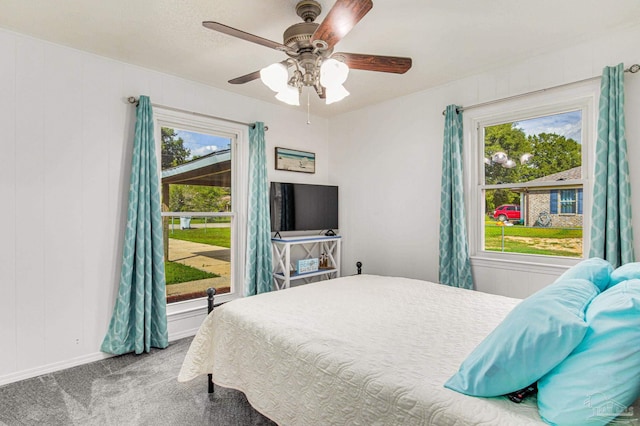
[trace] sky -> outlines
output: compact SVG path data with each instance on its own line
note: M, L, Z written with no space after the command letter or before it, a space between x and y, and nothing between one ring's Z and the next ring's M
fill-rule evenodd
M182 138L184 142L183 146L189 149L191 155L190 159L194 156L203 156L211 153L217 150L222 150L227 148L230 143L230 139L222 137L188 131L179 129L174 129L179 138Z
M541 117L517 122L517 127L523 130L527 136L542 133L553 133L573 139L581 144L581 110Z

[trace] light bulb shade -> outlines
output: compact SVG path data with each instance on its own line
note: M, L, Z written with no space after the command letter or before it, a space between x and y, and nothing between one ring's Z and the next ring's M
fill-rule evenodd
M341 86L346 80L348 76L349 70L348 66L344 63L333 59L328 59L322 63L320 70L320 84L326 88Z
M343 99L350 94L341 84L336 86L325 87L326 95L326 103L327 105L332 103L337 102Z
M295 88L287 84L282 90L277 93L275 97L279 100L290 105L298 106L300 105L299 100L299 91Z
M526 154L522 154L522 157L521 155L520 160L521 164L524 164L529 162L533 156L533 155L529 153L524 153Z
M492 161L495 163L501 164L505 163L508 159L507 154L503 152L496 152L492 157Z
M507 161L502 164L502 167L510 169L511 168L515 167L516 165L515 161L508 159Z
M281 63L274 63L260 70L260 77L262 82L272 90L276 92L280 92L284 90L288 84L288 71L286 66Z

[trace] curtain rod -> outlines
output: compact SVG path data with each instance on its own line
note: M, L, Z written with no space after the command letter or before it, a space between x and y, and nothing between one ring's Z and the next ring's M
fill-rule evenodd
M522 97L555 89L567 86L581 83L601 78L601 75L592 77L576 81L565 83L558 85L550 87L532 91L503 98L463 107L456 108L456 112L462 112L469 109L485 106L505 101L516 99ZM635 64L624 70L624 72L637 73L640 69L640 64ZM443 110L441 115L445 115L446 111L447 110Z
M255 123L250 123L242 122L215 116L192 111L188 111L176 108L163 105L157 104L152 103L152 107L157 107L177 112L185 113L202 117L216 119L236 124L245 125L252 128L255 128ZM132 96L131 96L126 99L131 104L138 105L138 99ZM265 125L263 130L267 131L269 127Z

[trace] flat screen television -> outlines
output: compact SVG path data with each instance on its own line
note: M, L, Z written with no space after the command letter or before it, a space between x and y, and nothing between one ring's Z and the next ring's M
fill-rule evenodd
M306 231L323 230L330 231L338 229L338 186L276 182L272 182L270 187L271 232L296 231Z

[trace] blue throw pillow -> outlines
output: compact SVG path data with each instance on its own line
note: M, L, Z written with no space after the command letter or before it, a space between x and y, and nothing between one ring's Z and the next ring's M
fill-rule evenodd
M612 287L621 282L632 279L640 279L640 262L635 262L633 263L628 263L619 267L612 272L609 283L608 288Z
M583 340L569 356L538 382L538 406L541 417L550 424L565 425L604 425L619 415L624 419L634 413L626 410L640 395L640 279L621 282L595 298L588 308L586 315L588 330Z
M566 279L579 278L588 280L595 284L602 293L609 285L610 277L614 269L612 265L608 261L594 257L582 261L572 267L560 276L557 281L561 281Z
M474 396L489 397L507 394L523 388L535 382L568 356L584 337L587 327L584 318L585 309L594 297L600 293L598 287L586 279L564 279L542 289L520 303L507 316L474 350L461 365L458 372L445 383L445 387L461 393Z

